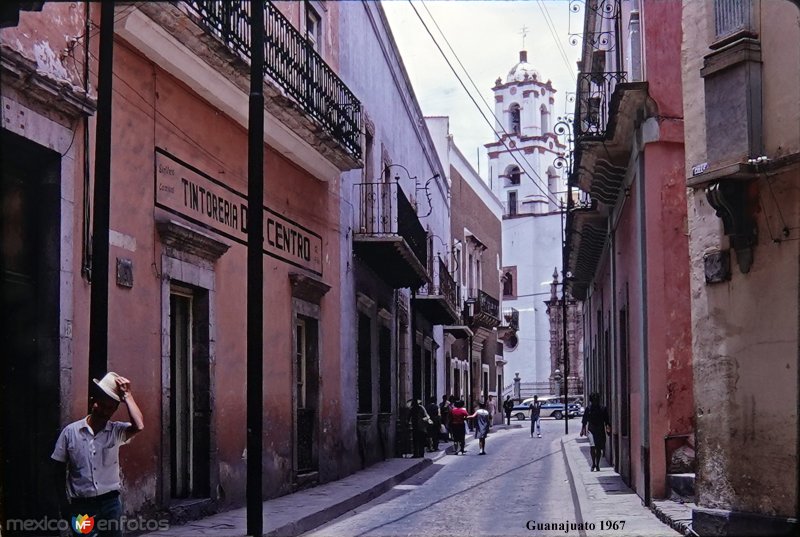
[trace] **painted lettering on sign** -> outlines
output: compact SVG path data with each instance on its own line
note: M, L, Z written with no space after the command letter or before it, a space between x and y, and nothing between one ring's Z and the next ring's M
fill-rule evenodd
M247 245L247 199L243 194L182 162L162 150L156 149L155 204L159 207L209 229L242 244ZM322 275L322 241L320 235L280 215L265 206L264 229L264 253L292 264L308 269L317 274Z

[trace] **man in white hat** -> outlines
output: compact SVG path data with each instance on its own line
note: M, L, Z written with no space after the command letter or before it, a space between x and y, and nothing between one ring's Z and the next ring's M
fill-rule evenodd
M57 463L56 478L59 497L66 506L64 493L69 499L69 522L75 534L85 534L88 528L93 528L89 535L116 537L122 535L121 521L122 507L119 495L120 485L119 447L144 429L143 416L131 393L129 380L110 371L100 380L95 379L90 392L90 412L88 416L65 427L60 434L51 457ZM110 421L121 402L128 407L130 422Z

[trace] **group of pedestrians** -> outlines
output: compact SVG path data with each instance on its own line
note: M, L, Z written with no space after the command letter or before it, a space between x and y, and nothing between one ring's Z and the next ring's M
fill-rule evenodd
M410 404L409 421L412 434L413 452L413 457L423 457L426 449L430 451L438 451L440 441L453 441L456 454L465 454L466 436L469 420L474 420L474 433L479 442L479 455L486 455L485 444L491 427L492 415L489 408L493 406L492 402L479 402L475 411L471 414L466 410L464 400L457 400L451 396L444 395L438 405L435 398L430 398L428 404L423 406L419 400L412 400Z

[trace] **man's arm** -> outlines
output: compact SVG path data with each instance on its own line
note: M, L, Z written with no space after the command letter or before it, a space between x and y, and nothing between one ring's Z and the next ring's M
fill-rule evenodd
M125 430L125 440L128 440L140 432L144 429L143 415L134 399L130 389L130 381L123 377L118 377L116 380L120 394L121 401L126 404L132 424Z
M68 501L66 493L66 463L51 459L52 463L53 481L59 508L64 515L67 511Z

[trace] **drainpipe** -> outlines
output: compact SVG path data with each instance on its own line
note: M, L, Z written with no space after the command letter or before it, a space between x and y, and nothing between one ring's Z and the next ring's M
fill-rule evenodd
M90 126L89 114L83 116L83 207L82 240L81 275L91 284L91 252L90 248L91 234L90 164L89 152L90 144L89 130ZM89 73L89 66L90 56L89 52L91 29L91 2L85 2L85 9L84 65L83 77L85 93L88 97L90 80Z
M647 260L646 215L645 204L646 200L645 161L645 153L640 153L639 162L636 179L639 183L638 194L640 230L641 272L642 276L641 287L641 293L643 306L642 315L642 386L643 409L641 422L643 443L641 447L641 461L644 472L644 506L649 506L651 501L650 478L650 433L649 420L650 414L649 371L648 308L647 277Z
M109 259L110 191L111 161L113 52L114 28L114 14L115 2L103 2L101 6L101 19L98 76L98 106L96 130L96 145L92 250L92 279L90 299L89 360L89 387L93 378L101 378L108 368L107 357L108 353Z
M466 404L467 408L470 413L473 411L472 406L472 385L473 377L472 379L473 357L473 336L469 336L468 363L468 380L466 389L467 393L467 400Z
M246 501L247 534L260 537L263 533L262 464L263 440L263 323L264 319L263 304L263 252L264 156L264 16L265 6L263 0L251 1L251 51L248 140L248 212L247 273L247 360L246 364L247 380L246 386L247 456Z
M417 346L416 331L416 317L417 319L415 302L416 294L416 288L411 287L410 312L411 334L411 361L410 365L411 375L411 399L417 399L417 394L414 389L414 384L415 376L419 374L419 372L415 367L414 354ZM424 362L424 356L421 347L419 350L420 363ZM420 379L420 395L423 388L421 380ZM424 342L424 337L422 341Z

